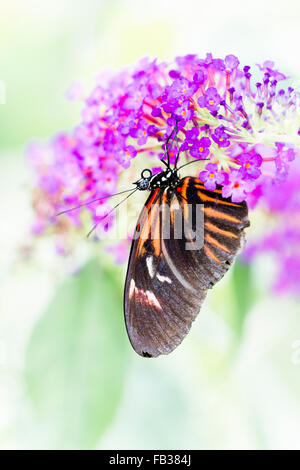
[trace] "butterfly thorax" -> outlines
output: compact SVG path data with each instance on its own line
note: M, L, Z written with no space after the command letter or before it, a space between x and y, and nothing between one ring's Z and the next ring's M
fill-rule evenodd
M177 173L177 170L173 169L168 169L166 170L161 172L157 174L151 179L149 187L152 190L158 188L164 188L166 187L175 188L179 185L180 179Z

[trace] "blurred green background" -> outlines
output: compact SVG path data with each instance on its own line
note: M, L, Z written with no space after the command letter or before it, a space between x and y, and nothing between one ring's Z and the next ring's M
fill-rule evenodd
M100 71L130 64L145 56L168 60L178 55L211 52L219 58L231 53L237 55L242 63L251 65L269 58L297 84L300 76L300 57L296 50L300 37L299 19L300 7L297 1L276 2L255 0L246 5L239 1L216 2L164 0L101 0L20 1L1 2L0 29L0 80L7 93L5 103L0 104L0 191L1 219L0 242L1 249L0 346L0 447L4 449L26 448L187 449L242 449L300 448L300 332L299 303L290 298L273 298L268 288L272 279L273 267L270 259L257 260L249 269L238 263L209 295L190 333L181 346L171 355L154 360L146 360L137 356L130 347L123 322L122 299L124 267L114 267L109 260L89 260L78 275L73 274L87 256L85 246L74 257L64 258L56 256L52 240L42 240L33 258L26 259L32 215L30 201L30 175L24 159L24 149L31 139L48 137L60 129L70 129L79 119L80 106L64 99L71 82L80 81L88 91Z

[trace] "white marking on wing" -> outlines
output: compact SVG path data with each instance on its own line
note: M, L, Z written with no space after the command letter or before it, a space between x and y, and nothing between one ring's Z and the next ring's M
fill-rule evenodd
M154 294L154 293L150 291L146 291L146 295L148 299L150 304L154 306L160 310L162 310L162 308L158 300Z
M153 264L153 256L149 256L146 258L146 262L149 274L152 279L154 278L155 274L155 270Z
M167 252L164 242L164 240L162 240L162 250L165 257L165 259L170 268L172 272L183 286L190 291L197 295L197 291L189 284L177 269L174 264Z
M129 297L130 299L133 295L135 290L135 283L134 279L131 279L130 283L129 292Z
M170 284L172 283L171 279L169 277L161 275L162 274L157 273L156 278L157 276L157 279L161 282L166 282Z
M151 305L159 310L163 310L158 300L153 292L149 290L145 291L141 288L135 287L134 289L137 300L138 300L142 303L147 303Z

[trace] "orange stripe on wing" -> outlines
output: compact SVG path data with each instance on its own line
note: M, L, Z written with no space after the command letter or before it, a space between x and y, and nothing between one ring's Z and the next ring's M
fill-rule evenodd
M152 211L150 216L151 220L151 240L153 244L154 252L155 256L159 256L161 251L161 240L160 213L160 204L156 204L156 205Z
M145 206L147 209L149 211L153 202L153 201L155 198L159 190L159 188L156 188L152 196L148 201Z
M205 215L209 217L222 219L228 221L235 223L241 223L241 220L237 219L237 218L225 213L218 210L213 209L209 207L205 208L204 206L204 211Z
M229 231L223 230L219 228L213 224L209 222L205 222L205 227L209 230L213 232L217 233L226 237L233 238L237 238L239 237L235 234Z
M216 262L220 264L220 261L219 260L215 255L210 248L207 247L207 245L204 245L204 249L207 256L208 256Z
M170 203L170 217L172 230L174 230L175 222L175 211L179 211L181 208L181 206L177 197L173 197Z
M187 193L187 189L189 184L190 178L191 177L186 177L184 180L182 187L181 193L183 206L184 210L184 218L188 219L187 218L188 216L188 212Z
M201 200L205 202L213 202L229 206L239 207L239 204L234 204L236 203L229 202L219 199L211 197L205 194L200 191L197 191L197 193Z
M186 177L183 182L181 190L182 198L183 196L186 200L186 194L190 179L190 177Z
M224 245L220 243L214 238L212 237L208 234L207 235L206 233L205 238L210 244L212 244L218 248L228 253L231 253L231 250L229 249Z
M200 189L208 191L203 184L199 185L201 184L195 184L195 188L198 189ZM219 194L222 194L222 190L216 189L212 192Z
M148 213L154 200L159 190L159 188L156 188L153 194L145 205L141 214L139 218L138 224L137 225L136 230L139 231L141 222L144 216L147 209Z
M143 210L139 218L139 221L136 228L136 233L140 231L138 240L137 245L137 253L139 254L143 253L145 241L150 238L151 228L152 225L151 220L152 206L158 192L160 188L157 188L152 195L148 201L145 205ZM156 249L160 251L160 247L157 246Z

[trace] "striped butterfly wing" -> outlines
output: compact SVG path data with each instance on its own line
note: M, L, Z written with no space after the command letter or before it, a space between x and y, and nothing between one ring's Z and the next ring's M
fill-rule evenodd
M127 331L132 345L137 353L146 357L155 357L161 354L168 354L178 346L186 335L199 311L207 292L225 273L233 261L240 247L243 236L243 229L249 225L247 206L245 202L237 204L228 199L223 199L220 186L214 191L207 191L199 179L188 177L181 180L177 189L159 188L151 193L139 218L130 254L124 294L124 308Z

